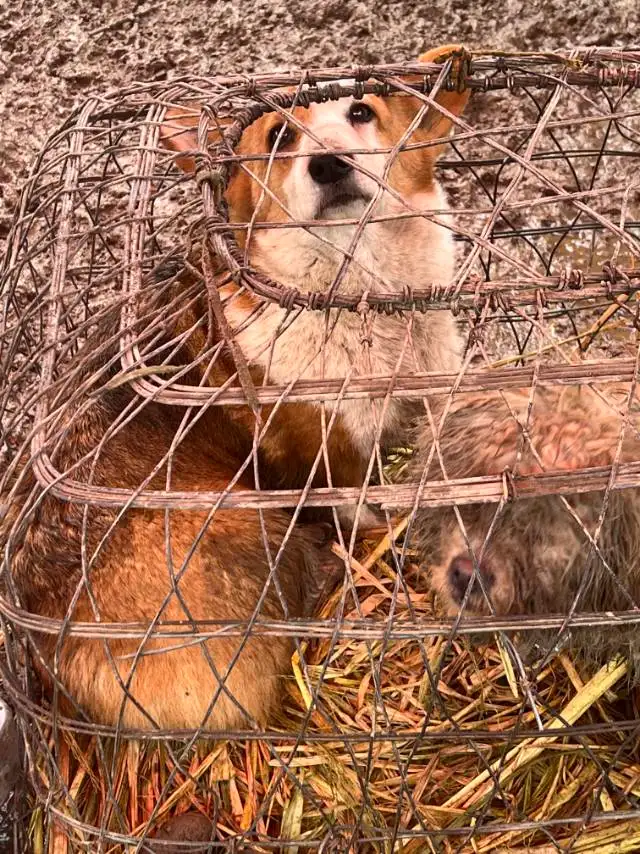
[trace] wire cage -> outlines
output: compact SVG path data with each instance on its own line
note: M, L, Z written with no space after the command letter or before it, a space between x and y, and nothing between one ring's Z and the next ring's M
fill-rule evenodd
M46 142L25 184L2 269L0 353L3 684L21 730L32 793L30 821L16 828L16 851L215 851L352 852L629 851L640 849L640 770L636 632L640 594L640 452L637 411L640 227L640 51L597 48L547 53L473 53L455 48L431 52L414 63L223 77L182 77L87 99ZM200 836L174 841L170 825L183 815L200 816Z

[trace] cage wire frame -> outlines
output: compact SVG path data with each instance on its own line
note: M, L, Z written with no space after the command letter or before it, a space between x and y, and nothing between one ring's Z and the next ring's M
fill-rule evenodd
M514 641L521 632L576 629L633 630L640 620L636 601L627 610L549 614L443 615L427 611L414 583L410 534L419 511L486 503L501 507L525 499L603 492L603 508L589 546L594 551L610 493L640 487L640 458L621 459L624 435L638 436L633 417L639 350L625 340L638 323L640 202L633 167L640 154L640 51L592 48L563 53L455 53L443 61L207 78L187 76L88 99L47 141L25 184L2 269L2 327L3 513L12 520L5 530L0 613L4 635L3 685L20 722L37 803L48 811L45 846L55 851L62 833L67 851L163 850L149 840L178 787L201 786L192 751L211 731L125 728L88 720L31 635L56 637L56 657L65 638L136 643L135 665L149 640L190 645L231 638L240 644L214 698L226 693L225 680L250 639L290 638L302 702L297 726L215 730L215 742L267 753L274 775L241 829L230 829L225 806L208 793L214 820L209 850L427 851L495 850L516 840L534 850L581 850L581 838L601 846L628 837L640 816L636 781L617 770L616 761L637 751L638 720L598 705L603 721L576 722L626 675L626 665L618 661L587 682L595 697L584 707L584 684L576 670L569 675L577 697L558 708L543 699L550 652L532 669ZM24 607L11 570L24 533L48 497L82 507L82 569L74 597L91 593L91 571L103 542L89 555L90 510L112 510L117 521L132 510L205 512L204 532L220 509L259 512L286 509L290 523L275 555L264 532L267 583L276 586L284 617L260 617L258 604L249 620L196 620L164 620L160 612L148 624L84 621L46 616ZM433 423L458 396L529 389L531 405L538 389L586 385L620 416L620 442L610 464L531 474L510 472L438 479L398 480L388 473L381 443L383 416L394 401L416 401ZM277 163L310 155L278 145L266 152L237 153L242 134L273 113L301 134L309 134L298 108L368 95L417 99L417 116L394 144L376 149L335 148L316 136L318 149L343 158L377 186L363 213L349 220L296 220L231 222L225 194L233 171L266 167L260 196L274 197L268 178ZM325 320L324 349L337 323L348 323L364 353L378 321L405 331L400 356L389 375L308 376L308 363L284 382L256 381L235 330L225 320L230 304L247 294L258 298L245 328L277 308L280 312L270 349L313 312ZM393 220L430 222L453 233L466 252L448 283L426 281L393 289L345 287L365 227ZM282 553L307 508L330 509L344 578L329 597L333 610L290 618L278 578ZM171 455L215 407L252 412L251 449L224 489L186 490L171 486ZM328 241L341 259L326 291L285 286L254 267L237 236L269 230L316 232L351 225L349 245ZM496 639L502 673L521 705L509 728L461 725L441 688L444 672L469 653L467 638ZM105 444L151 404L180 412L162 489L148 487L161 464L135 488L94 483L93 472ZM558 815L523 811L505 787L523 761L558 743L578 745L598 771L580 811ZM281 409L308 402L318 407L323 436L304 483L290 488L261 485L259 453L268 428ZM317 470L330 467L328 442L341 406L373 400L376 433L361 485L313 485ZM444 144L438 167L453 198L452 207L412 209L390 183L389 173L400 154ZM426 748L466 749L479 765L475 776L434 809L422 810L411 764ZM160 743L168 770L142 825L129 821L116 792L125 772L117 751ZM465 355L456 371L408 370L405 353L424 318L451 312L467 338ZM327 710L326 681L358 642L369 673L365 695L373 708L368 728L348 728ZM343 822L299 769L308 744L326 752L339 742L359 796ZM386 661L402 645L413 644L422 674L423 713L404 729L387 708ZM131 398L85 461L56 465L71 430L105 394L127 388ZM182 176L160 139L169 108L194 108L198 119L193 174ZM533 120L477 127L437 102L439 94L472 90L477 124L506 97L527 103ZM382 813L367 791L381 744L396 767L397 806ZM408 141L429 110L450 118L455 132L445 140ZM363 555L356 524L368 505L378 508L384 520L373 549ZM100 776L105 807L88 823L75 799L91 777ZM187 341L217 324L220 338L208 335L196 363L173 363ZM208 310L180 332L167 332L204 293ZM567 339L600 356L586 361L568 355L554 325L571 332ZM53 703L42 699L29 660L53 680ZM363 579L383 600L367 613L358 602ZM604 343L615 320L626 349L612 358ZM384 195L404 204L400 212L378 215L375 203ZM568 142L595 128L605 130L587 149ZM617 733L617 747L608 758L593 739ZM366 168L361 157L385 154L383 175ZM210 382L225 353L233 364L223 382ZM470 174L481 201L461 203ZM354 525L341 530L340 509L354 507ZM76 718L62 713L57 701L66 697L76 708ZM624 401L613 404L606 389L622 384ZM374 567L385 555L390 576L374 577ZM79 757L89 738L96 767ZM169 566L176 591L190 558L178 571ZM283 785L289 793L287 807L276 813ZM442 457L437 430L430 458ZM314 644L325 651L317 660L308 658ZM189 381L196 367L204 366L199 382ZM249 473L256 488L238 488ZM74 760L85 772L68 777ZM540 195L518 197L534 186Z

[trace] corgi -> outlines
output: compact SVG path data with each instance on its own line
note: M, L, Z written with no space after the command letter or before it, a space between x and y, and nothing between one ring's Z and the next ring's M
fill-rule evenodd
M341 221L359 219L371 203L373 216L447 209L445 193L436 178L434 166L442 144L401 151L387 167L388 156L377 149L392 149L406 137L407 145L447 138L452 120L430 107L413 133L407 133L422 104L417 98L364 96L361 100L347 98L291 109L288 123L278 111L265 115L246 129L236 150L239 155L290 153L293 157L235 165L226 193L230 219L249 264L284 287L325 293L335 282L358 226ZM362 319L355 313L340 310L290 312L275 303L267 303L232 283L220 287L226 318L256 383L287 384L294 380L379 376L428 371L454 372L460 364L461 342L452 314L444 310L406 316L373 314L366 344L362 342ZM402 293L403 288L449 284L454 273L456 256L450 226L419 217L378 221L365 225L337 288L347 294ZM401 442L412 412L407 402L393 398L386 400L350 399L326 404L326 423L333 418L325 449L312 485L362 486L376 447ZM261 440L261 447L280 479L272 487L303 487L323 446L321 405L284 404L275 415L268 409L271 426ZM176 162L185 172L194 172L199 111L169 110L161 131L161 143L176 153ZM435 101L454 116L461 115L470 93L441 90ZM452 44L423 54L419 60L434 63L462 50ZM278 224L298 221L320 224L307 228L247 228L247 223ZM363 507L359 525L380 523L379 516ZM354 507L340 509L342 522L352 523ZM331 149L357 152L347 158L331 154ZM391 192L379 184L385 177Z
M216 635L220 621L250 626L255 619L290 620L310 613L324 574L333 572L323 526L294 524L291 515L281 510L160 510L126 506L119 510L58 500L50 491L41 495L28 464L14 489L12 505L4 521L7 557L21 606L36 615L67 622L133 625L148 635L101 639L88 633L30 634L34 664L60 712L109 726L143 731L194 730L217 732L265 726L278 701L282 677L288 672L293 643L286 637ZM238 153L268 153L276 143L301 157L275 161L268 177L264 162L236 169L226 193L231 218L252 265L286 285L319 291L329 288L355 229L330 225L341 218L359 216L377 191L377 181L358 172L360 163L375 177L385 174L385 157L379 153L357 154L349 161L326 152L324 145L367 150L394 146L421 109L417 97L366 98L359 102L351 98L294 110L297 123L311 132L316 141L270 113L243 133ZM304 485L322 448L322 408L311 404L263 408L270 427L260 441L256 468L241 468L253 451L255 419L248 407L204 407L196 413L139 397L128 385L107 386L65 414L49 444L56 469L97 486L197 491ZM360 343L360 318L347 313L303 311L291 318L284 309L237 288L220 273L220 292L226 320L256 383L419 370L452 370L459 361L459 342L452 316L442 311L412 318L374 317L369 348ZM353 293L448 282L453 274L454 247L448 229L420 217L367 225L341 285ZM357 399L342 403L328 435L328 467L319 466L315 484L361 485L378 437L393 438L404 428L404 409L392 399L386 407ZM188 300L167 334L184 333L171 358L191 366L193 382L223 383L235 370L228 350L213 365L197 359L212 339L223 334L209 314L205 287L195 300ZM434 173L435 147L402 152L389 169L388 181L395 194L381 193L375 212L446 207ZM162 140L184 170L193 170L194 120L179 119L174 112L163 123ZM442 139L450 131L450 121L431 109L408 141ZM247 222L279 223L291 216L319 222L318 228L247 231L238 227ZM454 116L462 111L468 94L443 91L437 101ZM159 287L159 299L179 297L191 274L187 271L172 288ZM84 375L116 360L117 353L87 358ZM182 637L155 635L166 623L184 622ZM212 625L210 637L192 639L194 623L205 621ZM262 194L249 169L266 181L272 193ZM424 55L426 61L451 52L445 49Z

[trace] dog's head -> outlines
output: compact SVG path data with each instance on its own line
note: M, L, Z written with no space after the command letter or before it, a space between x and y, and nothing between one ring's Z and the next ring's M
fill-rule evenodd
M551 495L537 498L520 498L500 504L461 504L456 510L432 508L421 510L416 519L416 536L433 588L451 615L463 608L469 614L541 612L558 610L570 600L565 592L573 586L582 553L588 550L588 542L573 516L559 497ZM439 451L448 477L462 480L507 474L533 476L552 471L575 472L587 467L611 465L622 425L620 416L600 400L595 392L579 387L542 387L532 396L528 388L457 395L449 405L438 436ZM413 438L416 450L409 477L416 482L425 476L436 481L442 477L431 421L423 417ZM590 495L583 500L572 496L572 506L588 530L595 530L600 506L596 496ZM437 419L441 419L441 409L435 408Z
M327 286L358 226L343 220L358 220L375 198L370 214L391 218L366 226L356 253L356 263L380 275L387 286L394 283L393 267L407 281L406 255L418 247L430 247L435 275L447 232L423 219L394 219L392 215L414 210L443 209L445 203L434 176L434 164L452 125L451 116L460 115L468 99L468 92L442 91L436 96L436 106L427 107L420 98L402 93L384 98L366 94L361 100L349 97L304 107L294 106L283 113L274 110L247 127L235 152L241 156L261 155L265 158L236 163L226 194L231 220L235 224L302 222L308 227L259 229L250 234L248 250L252 262L282 282L299 284L305 278L309 287L317 277L319 286ZM188 172L194 169L193 151L197 149L196 125L201 113L174 110L169 113L161 134L164 145L178 153L177 163ZM424 54L420 60L430 62L452 55L453 45ZM239 243L246 243L247 228L238 228ZM393 239L395 249L380 244ZM441 281L443 275L430 276ZM209 138L218 136L214 129Z
M504 508L496 517L496 507L478 505L460 508L460 519L450 510L432 514L430 524L430 543L424 554L429 557L425 563L432 587L449 614L454 616L463 608L466 615L524 613L538 610L541 602L548 602L554 591L559 589L562 573L575 557L580 544L554 501L533 501L521 501L517 506Z

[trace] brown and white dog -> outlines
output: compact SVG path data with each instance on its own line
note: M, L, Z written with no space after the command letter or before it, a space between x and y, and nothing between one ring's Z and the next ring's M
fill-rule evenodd
M59 620L160 626L168 621L251 621L254 617L280 619L303 615L322 568L322 538L315 527L290 527L291 517L284 511L218 509L215 513L127 508L121 511L60 501L49 493L35 500L34 479L25 469L6 526L14 522L9 559L21 604L32 613ZM277 700L280 677L287 671L293 644L287 638L250 637L242 647L238 638L220 637L193 644L188 637L104 640L63 633L59 638L34 634L34 659L46 682L56 682L60 709L105 724L147 729L202 728L213 731L264 723ZM252 451L254 420L248 407L205 407L187 431L183 430L184 410L139 399L125 385L98 394L80 413L71 411L52 459L59 470L99 486L195 491L225 489ZM239 167L228 186L227 198L232 222L281 222L291 217L319 221L360 215L378 187L343 158L326 153L323 145L370 150L399 143L421 106L415 97L367 97L294 109L295 120L313 133L315 142L273 114L264 116L244 132L238 153L269 153L278 137L282 149L301 152L302 157ZM410 333L406 320L379 315L373 323L371 347L361 346L360 319L347 313L302 311L291 324L284 310L226 284L221 290L226 316L256 382L353 375L452 369L458 364L459 344L452 317L442 311L414 318ZM422 218L367 225L342 286L352 292L445 283L453 276L454 248L447 229ZM354 226L312 229L258 230L244 241L251 263L285 285L319 291L330 287ZM322 446L321 406L295 404L278 409L260 446L261 486L303 485ZM384 412L367 400L345 401L327 442L333 485L360 485L378 435L394 438L405 425L401 407L393 400ZM401 153L389 170L388 180L398 196L383 191L374 212L393 212L408 207L445 208L445 200L434 176L435 146ZM183 339L183 356L191 360L220 332L191 322L209 317L205 288L185 309L176 325L194 332ZM189 171L195 142L193 120L179 120L173 112L162 129L163 144L178 153L176 162ZM407 142L447 136L451 122L430 109ZM234 371L227 352L209 372L206 366L199 377L216 384ZM353 160L381 178L386 167L384 154L354 154ZM468 95L442 91L437 100L453 115L462 111ZM252 467L237 482L235 489L255 487ZM424 55L425 61L451 53L448 47ZM322 466L314 482L327 483L329 476ZM250 169L270 188L264 196Z
M323 221L318 227L281 229L238 230L238 238L253 266L283 285L311 292L326 292L332 284L358 226L339 223L343 219L359 219L374 197L373 216L424 210L447 210L446 196L435 178L434 165L442 146L432 145L399 152L387 170L388 154L365 152L392 148L402 140L408 145L447 138L452 120L430 107L412 133L408 133L420 107L418 98L366 96L361 100L350 98L293 109L289 124L278 111L265 116L245 130L237 154L267 153L274 148L297 157L248 162L235 169L226 195L233 224ZM293 317L275 303L256 313L261 300L228 284L220 290L226 301L226 316L256 380L284 384L299 378L311 379L380 376L421 371L455 371L460 360L460 340L451 313L440 311L406 317L375 315L370 331L370 346L363 346L361 318L352 312L299 310ZM454 242L444 215L440 225L420 216L366 224L338 290L348 294L401 293L403 288L449 283L455 270ZM326 444L331 483L335 486L361 486L376 443L399 441L410 421L407 404L395 398L386 402L361 399L342 401ZM321 406L284 405L260 444L269 462L274 462L282 487L303 486L322 444ZM185 171L193 170L198 116L174 109L163 126L162 144L178 152L177 162ZM455 117L463 111L470 93L442 91L435 101ZM429 62L444 59L461 48L451 45L425 53L419 60ZM313 485L326 485L330 478L322 461ZM357 151L346 159L330 153L332 149ZM361 526L376 519L365 510L360 517ZM343 508L342 521L351 519L350 508ZM334 407L327 403L327 422ZM393 192L379 186L384 179Z

